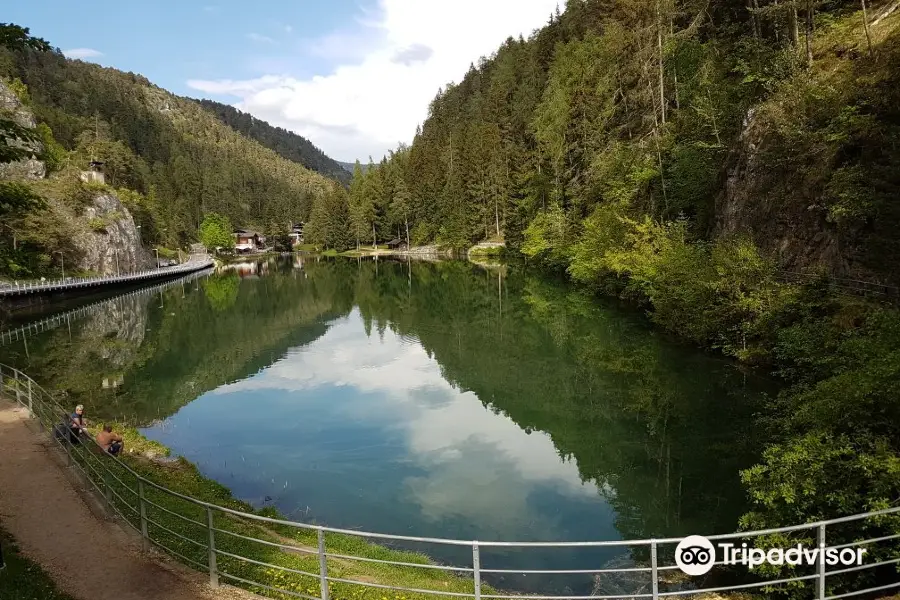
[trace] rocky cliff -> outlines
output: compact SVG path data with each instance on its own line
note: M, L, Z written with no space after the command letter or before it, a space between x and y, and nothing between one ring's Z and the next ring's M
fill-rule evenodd
M823 30L815 42L813 67L798 73L747 114L741 132L731 149L722 187L715 204L715 233L719 236L749 233L759 247L789 271L812 267L825 270L833 275L900 286L900 271L895 267L900 251L900 169L900 60L900 2L895 2L870 23L871 56L865 56L864 36L851 34L856 19Z
M719 238L749 234L764 253L776 260L782 269L801 271L810 267L823 267L837 276L848 276L853 268L847 256L842 253L839 233L834 224L829 222L822 202L820 182L813 181L808 173L776 173L768 157L768 150L782 142L771 134L771 125L754 110L750 110L744 121L741 134L729 157L723 189L716 199L716 213L715 233Z
M78 266L82 269L103 274L115 274L155 267L155 261L143 246L138 229L131 214L112 191L99 193L93 200L76 219L72 242L81 251L81 258Z
M122 273L150 268L156 264L148 250L143 247L140 232L131 214L112 189L102 185L91 184L86 187L92 197L84 207L68 201L55 183L76 177L78 173L53 174L50 181L44 181L48 176L44 163L39 159L42 149L39 143L24 144L16 140L19 145L32 151L32 155L27 159L7 164L0 164L0 180L34 181L35 190L47 200L47 210L52 218L46 219L38 228L53 228L52 237L66 241L66 265L70 269L106 274ZM37 125L33 114L22 102L11 86L0 81L0 115L13 120L22 127L35 129Z
M31 157L12 163L0 164L0 179L24 179L33 180L45 178L46 173L45 164L37 158L43 149L39 143L24 143L18 140L13 140L10 145L26 148L31 151ZM0 117L10 119L22 127L34 130L36 123L33 114L22 103L12 88L0 80Z

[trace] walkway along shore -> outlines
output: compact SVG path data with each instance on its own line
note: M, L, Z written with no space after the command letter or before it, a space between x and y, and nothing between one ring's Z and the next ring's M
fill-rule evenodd
M192 600L253 598L250 594L231 588L209 589L201 575L156 556L141 552L140 539L123 531L119 526L106 519L101 508L92 504L90 495L76 493L76 486L82 486L65 466L46 435L39 431L36 423L28 418L28 411L0 399L0 517L4 527L17 541L24 555L40 564L63 591L80 600Z
M212 258L204 254L191 255L189 260L176 266L145 270L137 272L111 276L104 276L81 278L69 278L46 281L8 282L0 282L0 299L7 297L53 293L90 288L140 282L189 273L207 268L213 265Z

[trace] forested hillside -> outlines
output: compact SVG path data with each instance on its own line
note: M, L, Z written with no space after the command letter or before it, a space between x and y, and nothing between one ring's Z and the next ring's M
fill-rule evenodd
M431 103L429 115L410 148L403 148L360 183L368 192L359 196L361 229L376 227L392 232L408 218L413 244L435 241L462 248L484 239L505 239L507 245L589 284L628 270L619 259L645 217L654 223L681 222L689 240L708 240L745 235L767 256L789 269L820 266L837 275L897 282L900 173L895 166L900 160L900 12L895 1L825 0L797 2L770 0L573 0L529 39L508 39L493 56L474 64L460 83L447 85Z
M85 195L95 194L77 181L79 171L87 169L91 160L103 161L107 187L117 193L140 227L144 243L178 247L197 240L198 229L204 215L213 212L224 214L232 223L270 231L286 231L291 221L306 220L314 198L339 185L233 130L194 101L174 96L140 76L65 58L59 51L26 44L6 43L0 44L0 76L35 119L49 178L27 183L36 193L73 206L83 204ZM51 223L38 210L23 210L3 217L11 229L0 230L8 250L47 258L53 249L48 237L66 238L65 224ZM24 275L35 274L48 260L35 261L24 255L11 260ZM4 26L10 40L27 38L18 26ZM32 240L31 246L20 244L23 237ZM14 241L11 227L20 233ZM49 229L60 230L50 237Z
M226 124L243 135L257 141L264 146L273 150L284 158L300 164L307 168L345 184L350 182L350 172L339 162L331 158L305 138L282 128L273 126L231 106L205 99L200 99L199 104Z
M900 311L886 303L856 300L829 293L828 278L845 277L900 286L900 20L900 2L845 0L573 0L529 39L508 39L493 56L473 65L462 81L439 92L413 142L365 172L357 169L347 199L332 197L315 202L306 231L319 242L337 248L408 234L412 245L436 242L462 249L482 240L504 241L509 251L594 289L641 303L660 326L692 342L757 365L783 380L784 388L760 413L759 462L741 475L752 506L740 522L746 528L776 527L895 506L900 496L900 416L896 399L900 384ZM893 535L900 531L900 520L861 523L831 542ZM801 286L783 281L791 271L825 272ZM774 546L790 546L801 538L768 540ZM872 549L879 556L895 556L896 547ZM790 569L772 567L768 574L783 577ZM846 584L829 580L829 590Z
M355 168L355 163L345 162L338 162L348 173L352 174ZM361 165L362 172L366 172L368 165Z

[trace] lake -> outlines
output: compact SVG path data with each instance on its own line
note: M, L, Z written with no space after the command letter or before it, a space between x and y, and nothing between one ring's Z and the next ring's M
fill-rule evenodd
M678 343L653 328L642 313L597 299L516 265L484 267L461 261L429 262L301 257L235 265L210 277L176 284L161 292L108 300L81 318L0 348L0 361L18 366L50 387L67 392L70 404L83 403L92 417L126 419L255 506L275 506L291 519L376 532L431 537L512 541L612 540L733 532L746 506L738 471L755 463L759 449L752 416L760 399L774 386L730 362ZM612 549L556 549L502 550L484 548L481 566L496 569L597 569L630 561ZM593 586L589 576L495 574L484 579L515 590L585 593ZM441 546L416 546L439 560L463 564L471 559L470 549ZM612 594L620 583L606 581L599 589Z

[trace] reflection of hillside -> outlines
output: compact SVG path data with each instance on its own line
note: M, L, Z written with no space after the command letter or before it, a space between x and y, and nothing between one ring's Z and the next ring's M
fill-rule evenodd
M134 354L143 342L146 328L148 297L134 296L126 296L109 301L87 319L81 330L81 336L86 341L90 340L94 349L102 359L120 368L129 365L134 358Z
M230 292L207 294L201 285L183 294L181 289L143 299L146 329L143 341L136 344L129 364L118 365L116 372L124 372L124 385L102 387L102 380L117 377L110 371L111 361L99 353L94 332L103 329L91 319L75 325L71 342L66 331L55 331L32 342L30 357L18 356L16 362L25 365L43 381L65 382L64 389L70 397L69 402L82 401L95 416L114 415L142 423L170 415L198 396L223 384L244 378L271 364L292 347L307 344L322 335L327 329L326 321L350 311L349 297L344 304L334 297L333 289L339 289L324 278L315 283L292 277L274 277L240 283L234 296ZM231 274L222 285L214 277L206 285L219 290L230 290ZM129 319L120 322L120 331L131 331ZM114 318L107 326L115 329Z
M617 527L623 537L656 537L733 528L744 506L737 471L755 461L755 448L750 415L758 391L727 364L663 341L638 318L601 306L594 300L508 267L507 275L460 262L430 264L417 262L325 260L304 262L303 271L273 264L267 277L241 280L234 272L144 300L140 307L116 308L106 316L74 326L71 344L65 330L36 338L29 357L15 358L43 381L63 381L70 395L89 404L92 413L126 415L141 423L170 415L204 392L246 378L277 361L291 348L309 343L325 333L328 322L358 306L367 332L377 336L389 328L404 338L415 338L440 365L443 377L455 386L475 392L488 409L505 414L523 429L548 432L561 457L575 459L582 478L596 482L617 511ZM102 339L127 344L127 351L103 349ZM103 379L124 384L102 387Z
M124 373L139 357L146 335L149 303L154 300L151 296L138 295L113 298L99 305L84 318L72 321L56 329L30 338L21 344L2 348L12 356L3 358L25 367L46 385L78 397L85 397L81 390L92 396L104 387L115 387L114 383L124 383ZM67 384L63 387L58 384L63 381Z
M404 265L382 265L376 279L373 269L359 271L356 297L362 314L377 331L387 326L401 335L417 337L441 365L444 377L458 387L475 392L485 405L512 418L520 427L548 432L562 457L575 458L583 478L615 491L608 500L617 508L619 530L625 537L650 537L734 528L743 500L737 472L754 461L750 428L751 399L758 395L730 365L662 342L636 318L601 308L596 301L538 279L515 275L498 283L498 275L459 263L434 266L414 265L411 285Z

